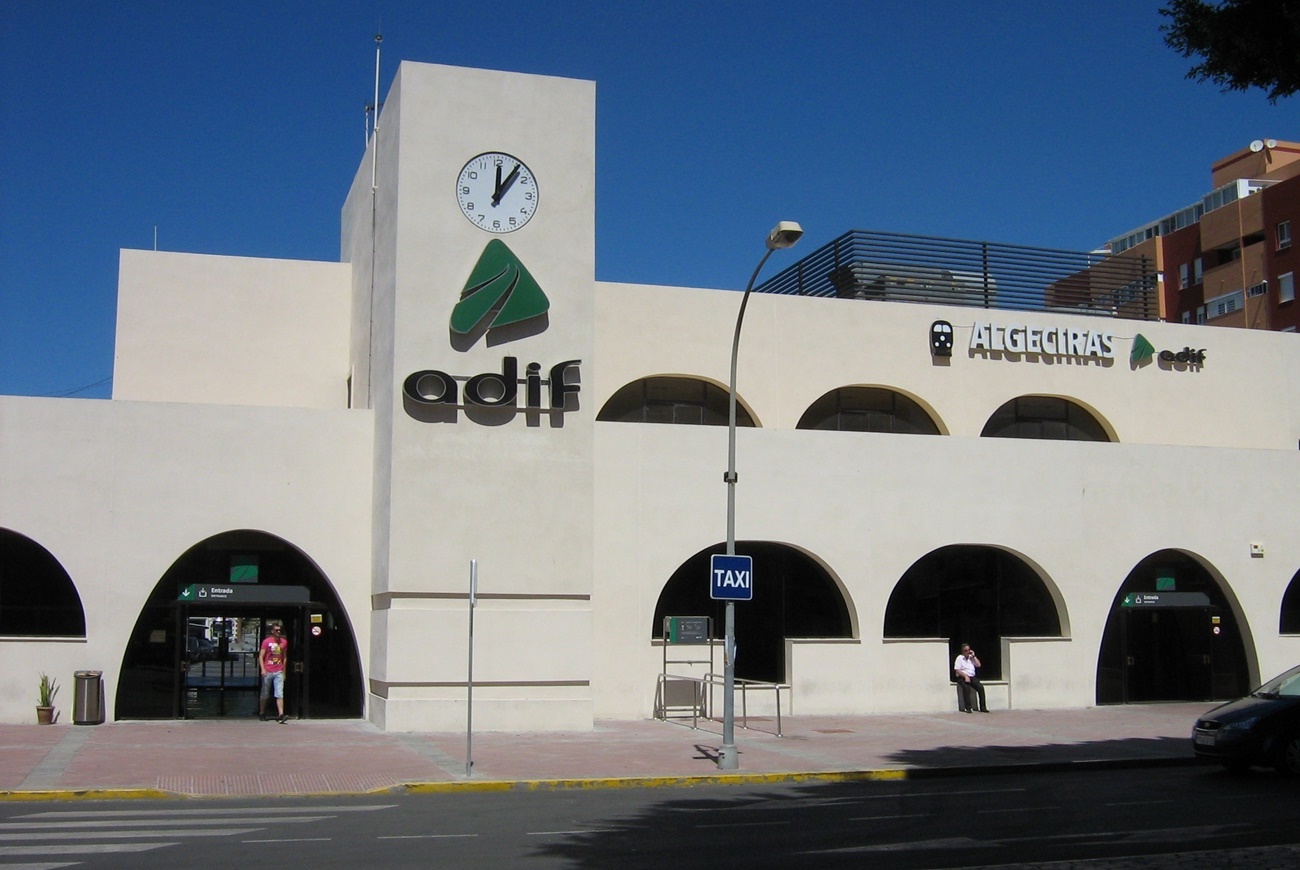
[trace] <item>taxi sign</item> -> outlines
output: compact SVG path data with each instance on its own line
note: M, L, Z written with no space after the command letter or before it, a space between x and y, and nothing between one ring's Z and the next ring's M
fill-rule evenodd
M710 560L710 594L712 599L731 600L751 600L753 595L753 585L752 556L713 554Z

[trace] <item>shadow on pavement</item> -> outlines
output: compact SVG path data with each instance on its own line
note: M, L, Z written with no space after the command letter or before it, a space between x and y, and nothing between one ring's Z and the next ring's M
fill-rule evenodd
M916 769L1035 764L1067 764L1096 761L1133 762L1157 760L1181 760L1193 763L1195 758L1187 738L1160 737L1111 739L1072 744L1052 744L1028 746L983 745L979 746L945 746L922 749L905 749L887 753L884 757L899 766Z

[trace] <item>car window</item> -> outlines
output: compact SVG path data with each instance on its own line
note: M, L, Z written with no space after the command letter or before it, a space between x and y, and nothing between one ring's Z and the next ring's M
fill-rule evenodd
M1292 669L1265 683L1257 690L1256 694L1267 695L1300 696L1300 667Z

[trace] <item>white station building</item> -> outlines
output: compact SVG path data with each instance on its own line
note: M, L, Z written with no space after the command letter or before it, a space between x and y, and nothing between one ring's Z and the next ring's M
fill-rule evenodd
M290 715L367 718L388 731L463 729L470 675L471 562L476 565L472 673L475 728L502 730L590 729L596 719L649 718L659 705L661 673L706 681L723 663L712 647L678 645L676 617L718 617L707 568L725 540L726 390L739 293L595 281L595 83L405 62L342 211L341 262L311 262L130 250L121 252L113 400L0 397L0 721L31 722L41 673L60 680L62 717L73 720L74 673L100 671L104 719L251 715L257 702L248 664L267 620L283 619L291 641ZM870 292L754 293L748 303L738 372L737 551L753 556L752 600L737 603L737 675L761 689L779 683L784 714L954 710L950 666L957 643L975 645L995 710L1233 697L1300 660L1300 348L1296 335L1113 317L1117 310L1051 304L1011 308L1005 279L975 308L959 294L894 301L898 277ZM749 714L768 711L774 692L749 692ZM981 284L964 270L952 286Z

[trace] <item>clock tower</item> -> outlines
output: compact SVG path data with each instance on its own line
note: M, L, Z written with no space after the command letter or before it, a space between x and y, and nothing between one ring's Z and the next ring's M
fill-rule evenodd
M474 726L486 730L583 729L592 724L593 415L583 390L593 350L594 234L594 86L592 82L406 62L400 66L344 208L342 255L353 267L351 406L370 410L374 417L371 648L367 703L370 719L388 730L458 730L466 724L471 559L478 565L473 667Z

